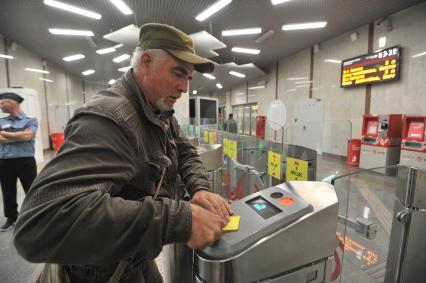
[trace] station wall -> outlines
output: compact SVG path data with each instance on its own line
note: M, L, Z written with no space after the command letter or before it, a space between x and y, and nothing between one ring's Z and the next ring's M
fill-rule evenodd
M325 112L323 127L323 152L346 156L346 140L351 137L356 138L361 137L362 117L363 113L380 114L390 113L413 114L426 114L426 56L412 57L426 50L426 3L422 3L389 16L392 24L392 30L374 25L373 35L370 34L369 25L365 25L334 38L319 43L319 49L307 48L280 60L266 68L267 75L254 81L244 82L231 90L229 99L226 99L226 109L230 109L241 99L233 96L247 96L249 101L258 103L258 115L266 115L267 107L276 97L285 103L287 111L286 129L294 128L294 109L297 102L309 98L309 87L297 87L296 81L289 79L294 77L312 79L312 98L321 98L324 104ZM379 38L386 36L386 47L398 45L402 48L401 65L401 78L397 81L372 85L371 90L371 98L367 98L367 87L347 88L340 88L340 61L368 53L369 34L372 40L373 52L379 49ZM282 135L280 131L275 132L267 126L266 131L266 139L276 140L280 141ZM255 85L258 80L266 80L266 87L262 89L251 90L245 86ZM357 39L353 41L350 37L352 33L357 33ZM311 61L313 55L312 78L310 75ZM216 91L211 95L215 97L220 96ZM241 90L237 93L234 89Z

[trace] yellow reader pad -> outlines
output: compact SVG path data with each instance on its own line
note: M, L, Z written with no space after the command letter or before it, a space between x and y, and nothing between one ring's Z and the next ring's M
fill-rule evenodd
M239 229L240 217L240 215L232 215L231 218L230 222L224 227L223 226L223 230L224 232L237 231Z

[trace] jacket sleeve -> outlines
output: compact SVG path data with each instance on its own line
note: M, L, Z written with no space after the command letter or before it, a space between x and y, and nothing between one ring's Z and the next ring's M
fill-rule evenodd
M180 127L176 119L173 118L174 127L177 133L178 138L177 142L179 161L179 174L181 175L182 179L186 185L186 187L191 196L198 190L210 190L210 187L204 166L197 152L195 147L189 140L183 132Z
M113 121L94 115L83 115L68 124L65 134L66 140L58 155L50 161L37 177L25 199L14 233L14 243L19 254L31 262L51 262L63 264L100 264L111 263L130 258L136 254L148 259L154 259L159 253L163 245L172 242L187 242L191 233L191 212L189 203L164 199L154 200L150 196L138 201L126 200L120 197L114 197L132 177L136 170L136 154L128 140L119 127Z

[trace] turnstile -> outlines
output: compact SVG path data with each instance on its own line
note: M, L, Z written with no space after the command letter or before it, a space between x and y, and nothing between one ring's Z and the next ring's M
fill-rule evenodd
M321 182L307 182L300 181L286 183L266 189L233 202L232 206L235 214L239 214L241 219L239 231L226 233L212 246L196 251L194 262L194 282L201 283L208 283L287 282L329 282L333 260L333 252L337 245L336 233L338 206L337 196L332 185Z

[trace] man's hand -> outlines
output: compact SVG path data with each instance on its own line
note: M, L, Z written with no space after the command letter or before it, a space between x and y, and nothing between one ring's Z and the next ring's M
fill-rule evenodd
M196 249L201 248L207 245L211 245L223 234L222 228L228 223L215 214L210 212L203 208L195 204L191 204L192 220L192 226L191 237L187 244L191 249Z
M216 214L223 219L227 224L230 220L230 217L233 213L232 209L228 202L223 198L217 194L212 193L204 190L196 191L192 197L191 202L200 206L206 209L211 212Z
M30 129L26 129L22 131L14 132L0 131L0 143L11 143L21 141L29 141L33 138L33 134L34 135Z

